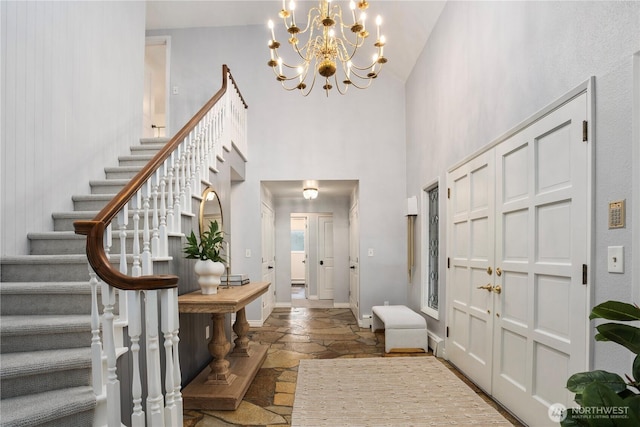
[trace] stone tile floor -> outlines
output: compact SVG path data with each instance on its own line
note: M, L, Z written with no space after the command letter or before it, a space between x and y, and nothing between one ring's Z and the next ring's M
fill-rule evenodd
M311 358L349 358L380 357L384 355L384 332L373 333L370 329L360 328L349 309L293 307L275 309L262 328L252 328L250 332L250 340L270 345L267 357L239 407L234 411L202 411L186 410L184 414L184 427L267 426L290 426L299 360ZM522 425L469 381L450 365L442 361L487 402L498 410L513 424L517 426ZM433 354L418 353L404 354L399 353L395 356L416 356L429 357Z

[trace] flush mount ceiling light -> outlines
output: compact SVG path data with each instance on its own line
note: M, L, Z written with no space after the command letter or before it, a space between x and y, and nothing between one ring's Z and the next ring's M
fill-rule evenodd
M303 197L308 200L312 200L317 198L318 194L318 190L319 189L315 188L308 187L303 189Z
M380 34L381 16L376 17L376 40L369 45L371 61L366 65L357 65L365 61L360 57L367 54L361 54L356 59L356 54L361 52L370 34L366 27L366 10L370 4L365 0L350 1L350 13L346 13L344 17L340 6L331 0L320 0L317 5L308 11L305 28L298 27L296 23L296 2L291 0L288 9L284 0L279 15L282 19L289 43L294 53L295 60L291 62L284 61L278 50L282 44L276 39L273 20L269 20L268 26L271 32L271 38L268 44L270 51L269 65L284 88L289 91L299 89L303 96L307 96L313 88L318 76L324 80L323 88L327 96L334 85L340 94L345 94L350 85L360 89L366 89L378 75L382 67L388 60L382 54L386 41L384 36ZM304 37L307 41L302 44L300 39Z

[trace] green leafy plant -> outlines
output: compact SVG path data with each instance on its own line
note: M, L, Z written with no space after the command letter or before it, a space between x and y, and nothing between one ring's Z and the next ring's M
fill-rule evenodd
M215 262L225 262L224 258L221 254L223 249L222 244L224 240L224 232L220 229L217 221L213 221L209 223L209 229L201 233L200 243L192 229L190 236L189 234L186 238L187 242L184 248L184 253L186 254L186 258L190 259L211 260Z
M601 370L577 373L571 376L567 382L567 388L575 394L575 400L581 408L569 408L567 412L567 418L561 422L561 426L640 426L640 363L640 328L619 322L631 322L640 320L640 307L631 304L617 301L607 301L593 308L589 318L613 320L614 322L599 324L596 328L598 332L595 337L596 341L612 341L625 347L636 355L633 362L631 376L625 375L624 379L616 374Z

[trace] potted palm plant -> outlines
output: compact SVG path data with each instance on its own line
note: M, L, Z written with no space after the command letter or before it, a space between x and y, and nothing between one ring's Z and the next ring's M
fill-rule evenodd
M194 270L198 278L198 283L200 286L203 294L216 294L221 281L221 277L225 270L225 260L221 253L223 249L224 233L220 228L217 221L213 221L209 223L209 228L200 234L200 242L192 230L190 235L186 237L187 242L184 248L184 252L187 259L197 259Z

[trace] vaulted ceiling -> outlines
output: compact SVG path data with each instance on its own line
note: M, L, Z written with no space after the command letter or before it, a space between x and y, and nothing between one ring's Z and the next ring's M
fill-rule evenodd
M384 67L403 81L407 79L435 24L444 6L445 1L411 1L369 0L368 14L373 17L379 15L383 17L383 29L387 42L384 55L390 60ZM170 0L168 1L147 1L146 29L166 29L220 26L264 25L267 34L266 22L270 19L277 19L277 14L281 7L281 0L245 1L241 0L229 1L212 1ZM297 10L307 10L317 1L297 1ZM348 11L348 1L334 0L340 4Z
M442 11L446 1L425 1L369 0L368 15L373 16L381 15L383 19L383 31L386 38L385 55L390 60L385 66L385 71L393 74L404 82L409 77L414 65ZM243 0L227 1L212 0L214 1L171 0L154 1L148 0L146 10L146 30L228 26L261 25L265 27L265 38L268 33L266 24L270 18L276 20L282 3L278 0L247 1ZM275 197L301 197L304 181L271 181L263 183ZM316 183L323 197L330 196L348 196L357 185L357 181L322 181ZM297 10L308 10L318 1L297 0ZM343 9L348 11L348 0L333 0L342 5Z

